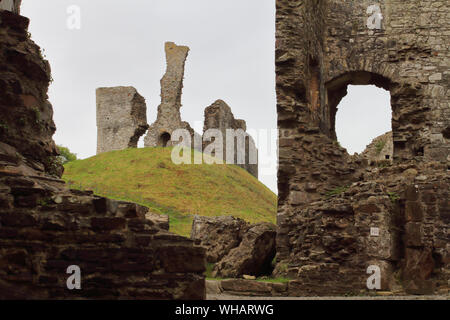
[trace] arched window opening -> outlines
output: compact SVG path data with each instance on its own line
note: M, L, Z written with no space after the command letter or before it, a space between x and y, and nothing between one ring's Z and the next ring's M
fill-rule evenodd
M338 104L336 112L335 129L337 141L351 154L357 153L359 154L364 153L371 160L377 161L393 159L392 119L392 110L390 100L390 92L374 85L349 85L347 88L347 94Z

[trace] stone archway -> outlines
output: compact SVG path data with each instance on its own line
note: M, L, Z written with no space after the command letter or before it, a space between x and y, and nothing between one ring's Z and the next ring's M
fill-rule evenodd
M163 132L160 136L158 141L158 145L162 147L166 147L168 146L171 139L171 135L167 132Z
M324 116L321 122L321 126L325 134L331 139L336 140L335 124L336 120L337 107L340 102L347 94L347 89L348 85L374 85L379 88L389 91L391 95L392 121L392 127L394 143L394 161L398 162L408 160L418 156L424 156L424 146L426 142L420 139L420 132L427 120L427 107L421 107L422 98L421 100L420 86L402 85L393 82L389 79L376 73L364 71L353 71L341 75L326 83L324 93L325 91Z

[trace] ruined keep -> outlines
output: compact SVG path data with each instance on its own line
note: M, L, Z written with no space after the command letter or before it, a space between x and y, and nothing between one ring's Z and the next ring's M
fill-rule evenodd
M180 112L183 84L185 64L189 50L188 46L178 46L174 43L168 41L165 45L166 60L167 66L166 72L161 81L161 103L158 108L157 120L151 125L145 138L145 147L155 147L157 146L164 147L173 145L172 139L172 135L175 130L184 129L190 131L192 144L196 135L194 131L187 122L182 121Z
M56 129L53 120L53 109L48 101L47 90L51 78L49 63L43 59L39 47L30 39L27 31L29 19L0 9L0 152L0 299L205 299L205 251L188 239L169 232L166 217L156 218L145 208L132 203L114 201L82 191L69 190L61 179L62 167L58 160L58 151L52 138ZM81 289L69 289L66 282L71 275L68 271L70 266L78 266L81 271Z
M213 143L211 137L208 137L204 134L210 129L216 129L221 132L223 140L223 147L222 160L226 163L228 151L234 153L233 163L241 167L257 178L258 178L258 151L252 137L246 133L246 121L239 119L235 119L230 107L223 100L218 100L204 110L205 117L203 133L203 150ZM235 136L232 141L227 141L227 130L232 129ZM243 159L238 159L238 152L242 153Z
M122 150L128 148L137 148L139 138L148 130L145 99L132 87L114 87L112 88L97 88L96 93L97 123L97 154L117 150Z
M379 163L377 162L383 161L392 162L393 156L393 136L391 131L374 139L366 148L361 155L369 160L369 165Z
M276 274L287 274L296 279L289 286L291 295L328 295L365 291L368 266L381 268L381 290L401 290L416 294L448 292L449 278L450 246L448 230L450 221L448 164L450 147L449 64L450 27L447 23L450 11L447 1L415 0L350 1L332 0L276 0L276 82L279 137L279 160L278 183L279 194ZM372 84L390 91L391 96L393 139L393 164L385 167L369 167L367 158L351 156L336 142L335 121L337 106L346 93L348 84L359 85Z

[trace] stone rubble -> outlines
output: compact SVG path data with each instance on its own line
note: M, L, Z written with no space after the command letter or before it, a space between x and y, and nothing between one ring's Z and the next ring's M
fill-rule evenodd
M240 219L228 216L211 218L207 217L195 216L192 229L191 238L196 244L205 248L207 253L207 262L215 264L212 276L214 277L237 278L245 276L258 276L270 274L272 270L272 261L275 256L275 250L276 226L269 223L265 223L249 224Z

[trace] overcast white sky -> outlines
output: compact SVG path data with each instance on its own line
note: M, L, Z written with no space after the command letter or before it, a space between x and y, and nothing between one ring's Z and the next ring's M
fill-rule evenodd
M186 66L183 96L182 118L193 126L203 122L203 110L217 99L222 99L230 105L236 118L246 119L248 129L276 129L276 104L274 54L275 32L275 0L113 0L23 0L21 14L31 19L30 31L35 42L42 47L52 67L53 83L50 88L49 95L55 111L54 119L58 129L54 137L57 143L68 147L81 158L93 156L96 151L96 118L95 88L109 86L133 86L146 98L149 124L155 120L160 99L160 80L165 71L164 42L171 41L191 48ZM373 138L390 130L390 119L389 94L373 87L350 87L349 93L339 107L336 130L341 144L351 152L360 152ZM260 180L276 193L276 153L268 155L260 151L260 163L272 161L272 165L260 166ZM77 5L81 10L81 30L71 30L67 29L67 7Z

